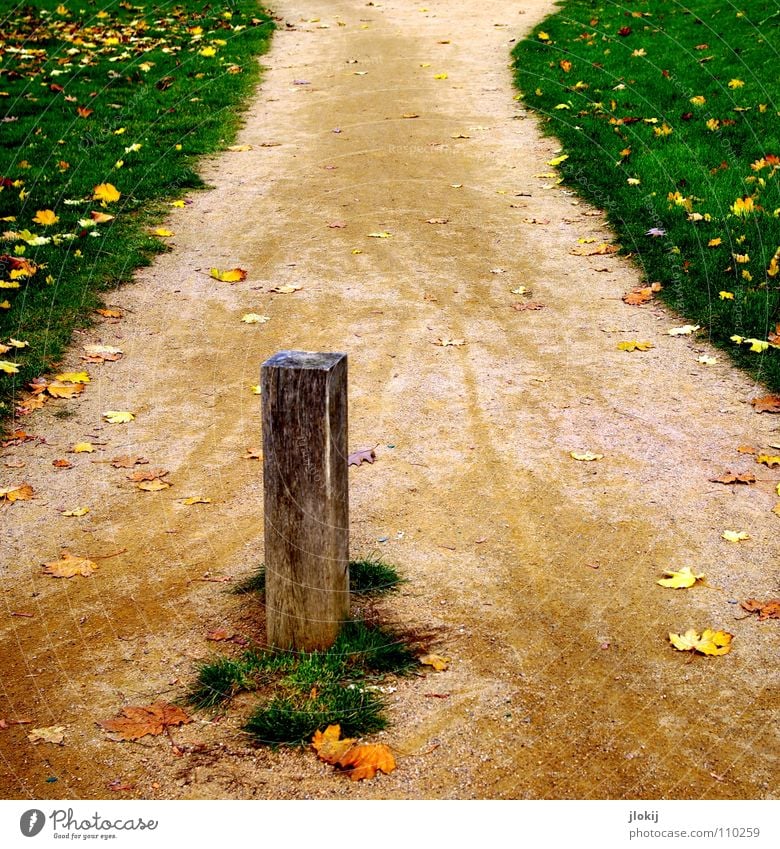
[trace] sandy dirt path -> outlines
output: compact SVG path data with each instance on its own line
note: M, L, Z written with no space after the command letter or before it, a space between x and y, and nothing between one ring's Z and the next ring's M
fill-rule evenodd
M170 216L173 249L110 300L128 315L77 337L66 366L79 366L79 345L96 341L123 347L122 361L91 367L93 382L78 401L52 402L23 425L47 443L30 442L3 452L2 482L30 481L38 497L2 510L0 717L66 727L64 746L28 743L25 725L0 730L3 797L462 798L770 798L777 794L777 622L745 618L736 601L777 595L780 582L775 485L780 476L735 449L779 442L777 417L755 414L748 401L763 391L719 356L715 366L696 363L707 342L666 335L681 319L659 305L627 307L620 296L642 280L630 262L613 256L575 256L579 239L611 240L602 218L547 175L557 147L515 101L508 66L511 43L553 8L548 2L390 0L374 6L353 0L278 0L279 23L263 84L238 141L253 149L214 158L203 170L213 188ZM165 737L115 744L95 724L124 706L181 697L197 662L215 651L204 635L221 626L258 638L262 614L204 577L246 577L263 560L261 465L242 456L260 443L259 399L251 393L261 362L279 349L345 350L350 356L350 445L377 448L377 463L351 470L352 552L381 551L410 581L385 610L402 624L443 628L439 651L453 658L449 671L401 681L390 699L391 729L378 736L400 752L398 771L355 786L305 753L255 749L239 731L252 699L239 700L218 724L205 716L175 735L186 754L176 757ZM713 626L736 634L730 655L695 658L671 649L666 633ZM172 489L140 493L103 459L133 452L170 471ZM42 576L40 566L64 549L88 556L128 551L102 561L92 579L57 580ZM710 588L668 591L654 584L664 569L684 565L706 572ZM726 469L755 471L760 482L739 489L708 482ZM208 279L209 266L247 268L248 280L231 286ZM109 408L136 412L131 425L106 425L100 415ZM648 353L617 351L624 339L654 340ZM84 438L100 444L96 455L64 453ZM749 532L751 540L734 545L720 538L724 528ZM246 311L270 315L263 326L240 323ZM214 503L186 508L176 499L207 495ZM576 462L571 451L603 454L596 462ZM516 311L513 302L541 302L540 311ZM91 509L82 519L60 515L84 504ZM302 285L295 294L271 294L273 286ZM466 340L462 347L437 347L437 338ZM58 457L70 457L74 469L53 470ZM113 793L115 778L133 789Z

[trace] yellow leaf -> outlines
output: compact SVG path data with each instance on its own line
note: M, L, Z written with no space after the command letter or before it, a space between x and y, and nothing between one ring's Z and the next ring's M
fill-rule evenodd
M241 321L248 324L260 323L264 323L270 320L269 316L262 315L255 313L247 313L242 316Z
M556 157L550 160L545 163L554 167L560 164L569 158L569 154L565 154Z
M247 273L244 269L236 268L229 270L221 270L217 268L211 268L210 273L211 277L222 282L238 282L246 279Z
M667 333L671 336L690 335L695 332L702 328L698 325L686 325L679 327L670 329Z
M103 413L103 415L109 423L116 424L123 423L127 423L135 419L134 413L127 411L107 411Z
M46 392L51 396L57 398L72 398L84 391L86 385L79 383L66 384L54 381L46 386Z
M0 501L5 500L12 503L18 500L28 500L32 498L34 494L34 490L31 485L24 483L15 487L0 488Z
M434 75L434 79L439 80L444 80L448 79L448 74L446 73L439 73L441 74L436 74Z
M154 479L137 483L137 488L144 491L153 492L164 490L172 485L167 481L156 478Z
M0 371L9 374L15 374L19 372L18 365L7 361L0 360Z
M542 41L549 41L550 37L548 33L544 31L539 31L537 35L537 38Z
M340 739L340 724L328 725L324 732L317 730L314 735L311 744L319 759L334 766L353 747L355 740L351 738Z
M450 658L437 655L438 654L426 654L420 658L420 664L427 665L432 667L437 671L443 671L447 669L450 662Z
M238 145L227 146L227 150L233 152L244 152L253 150L252 145L248 144L242 144Z
M94 453L95 449L91 442L79 442L74 444L71 450L74 453Z
M211 504L213 499L206 497L187 497L189 498L180 499L181 503L188 506L199 504Z
M727 632L705 629L700 636L695 629L690 629L681 635L669 632L669 640L676 649L682 651L696 651L703 654L716 656L728 653L733 635Z
M745 216L755 211L755 205L752 198L747 196L742 198L737 198L731 206L731 211L738 216Z
M88 559L75 556L66 551L62 555L60 560L42 564L44 568L44 573L53 577L64 578L70 578L76 575L80 575L84 577L90 577L99 566Z
M102 183L94 187L93 194L93 199L101 201L104 203L115 202L119 200L122 194L110 183Z
M262 393L261 386L259 385L253 385L250 387L252 394L259 395Z
M367 235L372 238L385 239L391 238L393 234L383 231L378 232L372 232Z
M706 97L699 95L690 98L690 101L693 105L700 106L704 105L706 102Z
M719 292L719 298L722 300L734 300L734 293L729 291L724 290Z
M574 459L578 461L582 461L587 462L594 461L602 459L604 455L595 453L588 452L582 453L574 452L570 452L570 456Z
M210 46L206 46L199 51L199 55L206 57L211 57L215 56L217 51L214 47Z
M56 380L65 383L87 384L90 383L90 377L86 371L79 372L68 372L57 374L55 377Z
M649 341L638 341L632 340L630 341L624 341L617 344L617 349L624 351L631 352L636 350L641 351L646 351L652 349L655 345Z
M56 224L59 220L58 216L54 212L53 210L47 209L45 210L38 210L33 220L33 222L43 226L48 226Z
M61 514L65 517L81 517L89 513L89 508L85 507L81 507L76 509L67 511L62 511Z
M669 570L665 570L664 574L669 577L656 581L660 586L671 588L687 588L693 586L697 580L702 580L706 576L703 574L697 574L693 573L690 567L686 566L677 571Z
M293 293L302 289L302 285L292 284L287 284L274 287L271 292L283 294L289 294Z
M705 354L701 354L697 359L697 363L705 365L712 365L717 363L717 358L715 357L709 356Z
M721 536L724 539L731 542L738 542L750 539L750 535L746 532L742 531L724 530Z
M165 238L172 237L176 234L174 232L168 229L160 227L153 230L153 235Z
M716 247L722 244L722 238L718 237L714 238L713 238L708 241L708 247Z
M728 86L732 90L743 87L745 83L740 79L734 78L729 81Z
M780 456L774 455L761 454L756 457L756 463L765 465L771 468L775 466L780 465Z
M354 781L373 778L378 770L388 774L396 768L396 762L388 746L384 744L374 744L372 745L360 745L354 746L338 760L338 766L349 772L350 780Z

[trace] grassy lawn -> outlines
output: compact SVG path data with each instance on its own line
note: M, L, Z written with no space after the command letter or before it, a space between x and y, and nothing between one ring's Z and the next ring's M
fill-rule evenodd
M257 82L260 68L254 57L266 49L274 24L255 0L208 4L199 0L152 0L137 3L106 0L32 0L0 11L0 233L0 420L9 416L23 388L32 378L54 368L75 327L88 325L107 291L130 279L134 269L165 249L166 232L154 226L186 190L203 185L195 170L198 156L224 147L235 135L240 107Z
M663 283L662 297L771 388L780 390L780 283L780 112L780 75L777 71L777 52L780 45L780 14L775 0L756 0L739 7L713 0L697 0L692 11L670 0L648 0L623 4L569 0L514 49L516 80L526 103L541 116L547 131L562 140L564 160L558 165L565 183L606 211L625 252L632 253L649 281Z

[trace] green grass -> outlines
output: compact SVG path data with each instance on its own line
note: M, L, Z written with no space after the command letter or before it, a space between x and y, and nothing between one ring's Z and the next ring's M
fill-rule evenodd
M151 229L171 207L168 202L203 184L195 170L198 156L225 147L233 138L240 121L240 110L258 80L259 66L254 57L266 50L274 23L254 0L209 4L199 0L153 0L140 4L87 0L61 5L59 0L34 0L0 12L0 219L0 344L12 337L30 344L0 355L19 368L15 375L0 370L0 419L7 418L27 381L55 367L75 328L90 324L94 311L113 288L130 280L135 269L166 248L164 239L151 235ZM118 201L93 200L94 187L108 182L121 193ZM51 210L58 220L48 224L34 221L40 211ZM114 219L93 226L90 212L107 213Z
M196 681L189 694L189 702L198 708L212 708L227 701L240 691L262 690L265 695L244 728L259 742L275 745L299 745L309 741L316 730L338 722L344 735L371 734L385 727L384 702L380 692L372 688L371 681L388 674L405 674L415 665L415 656L399 635L385 629L359 621L346 622L335 644L328 651L307 653L249 650L236 659L221 658L202 664L198 669Z
M371 556L366 558L350 561L349 566L350 592L359 595L382 595L396 590L403 580L398 574L394 567L384 562L380 557ZM265 566L261 565L252 575L236 584L231 590L235 593L257 593L265 591L266 575Z
M606 211L624 251L632 254L649 282L662 282L661 296L758 378L780 391L780 350L772 345L734 342L732 336L772 343L780 317L780 192L779 188L780 152L780 76L777 72L780 19L775 0L756 0L739 8L713 0L699 0L691 10L671 0L649 0L625 4L568 0L513 50L516 80L526 103L541 116L546 131L558 137L568 158L558 165L565 183ZM752 200L753 209L742 213L735 202ZM649 228L659 228L665 236L646 235Z

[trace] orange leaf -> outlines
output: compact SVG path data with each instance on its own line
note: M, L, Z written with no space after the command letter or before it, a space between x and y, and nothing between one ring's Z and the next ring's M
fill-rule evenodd
M18 500L28 500L32 498L34 494L33 486L24 483L18 486L5 488L0 488L0 501L6 500L11 503Z
M66 384L56 381L51 383L46 387L46 391L53 397L60 398L71 398L84 391L85 386L81 383L71 384Z
M335 766L342 757L346 755L353 746L355 741L350 738L340 739L340 725L336 724L328 726L324 732L317 730L312 738L312 746L320 760Z
M780 395L772 394L753 398L751 402L756 412L780 413Z
M42 564L44 568L44 573L56 578L70 578L76 575L80 575L84 577L90 577L99 566L88 559L71 555L70 552L64 551L60 560Z
M169 727L182 725L192 722L191 718L177 706L167 703L158 701L148 706L136 707L131 706L123 708L119 715L112 719L96 723L108 731L119 735L119 739L125 741L137 740L148 735L160 735Z
M637 288L623 295L622 299L626 304L633 305L641 305L650 301L653 297L653 292L651 287L640 287L642 288Z
M396 768L396 762L388 746L384 744L356 745L340 758L337 765L348 772L351 780L355 781L373 778L378 770L388 774Z

